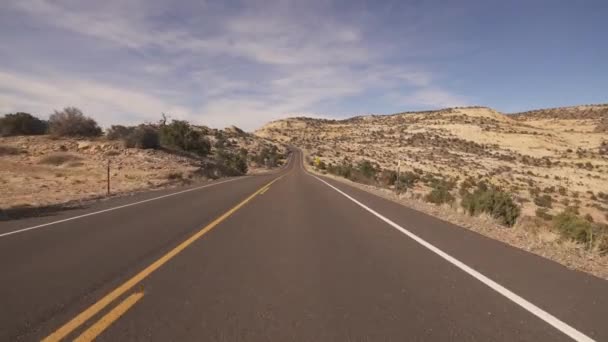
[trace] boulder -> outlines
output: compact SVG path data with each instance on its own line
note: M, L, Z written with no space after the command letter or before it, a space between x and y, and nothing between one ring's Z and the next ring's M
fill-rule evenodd
M80 150L84 150L88 149L93 145L89 142L79 142L77 145L77 149Z

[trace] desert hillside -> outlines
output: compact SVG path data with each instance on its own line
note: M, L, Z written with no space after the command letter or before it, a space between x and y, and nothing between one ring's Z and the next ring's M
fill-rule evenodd
M295 145L307 151L320 169L330 173L343 169L343 165L359 165L367 161L373 170L375 182L395 185L382 179L384 173L395 170L401 161L401 173L406 175L407 190L410 196L424 198L438 181L451 185L448 189L457 200L470 184L484 181L511 195L521 210L520 218L539 216L547 220L569 207L592 223L608 223L608 133L605 128L608 118L608 104L539 110L511 115L506 115L485 107L452 108L433 111L363 116L342 120L330 120L303 118L293 118L271 122L257 131L257 136Z
M108 134L93 138L73 137L61 137L49 135L24 135L0 137L0 185L2 192L0 199L0 215L3 209L44 206L97 197L106 195L107 163L111 168L111 189L114 194L184 183L240 174L261 172L269 167L279 166L285 160L278 160L271 165L265 161L271 155L281 159L285 152L284 146L253 135L234 127L218 130L200 126L192 126L208 144L210 150L205 152L204 156L174 148L144 148L133 146L128 147L124 139ZM239 166L239 171L229 164L235 160L234 156L242 157L246 162L246 166ZM128 131L132 129L119 126Z

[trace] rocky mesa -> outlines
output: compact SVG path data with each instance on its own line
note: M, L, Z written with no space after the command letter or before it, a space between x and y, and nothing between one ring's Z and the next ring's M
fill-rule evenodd
M504 114L487 107L468 107L393 114L360 116L342 120L315 119L299 117L271 122L255 132L257 136L297 146L306 151L310 165L316 170L397 194L398 198L438 205L456 212L490 216L502 225L546 232L541 238L579 243L588 250L608 250L608 131L608 105L586 105L582 106L536 110L513 114Z

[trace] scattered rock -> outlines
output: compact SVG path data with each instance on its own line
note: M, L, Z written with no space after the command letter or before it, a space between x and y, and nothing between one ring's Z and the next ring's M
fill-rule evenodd
M77 149L80 150L84 150L89 149L92 145L92 143L90 142L79 142L77 145Z

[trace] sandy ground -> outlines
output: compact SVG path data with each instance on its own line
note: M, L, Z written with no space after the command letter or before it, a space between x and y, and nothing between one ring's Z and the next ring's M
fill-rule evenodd
M25 206L37 207L80 199L85 199L105 195L107 191L107 166L109 161L110 168L111 191L116 194L160 186L169 183L180 175L187 175L197 169L195 163L187 158L173 155L160 151L148 150L124 149L120 143L103 141L54 140L47 137L13 137L0 139L0 145L17 149L17 154L2 155L0 165L0 183L2 187L2 195L0 199L0 208L11 208Z
M131 148L124 148L120 141L109 141L102 138L95 140L55 139L48 136L21 136L19 137L0 137L0 209L28 207L39 207L100 197L107 195L107 167L110 163L111 194L124 193L196 181L206 181L196 171L200 169L201 160L160 150L143 150ZM238 146L253 150L259 146L259 139L247 137L238 142ZM269 170L251 165L250 173L260 173Z

